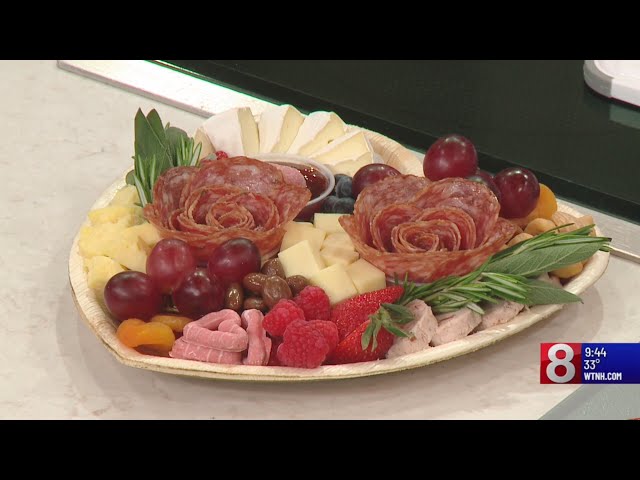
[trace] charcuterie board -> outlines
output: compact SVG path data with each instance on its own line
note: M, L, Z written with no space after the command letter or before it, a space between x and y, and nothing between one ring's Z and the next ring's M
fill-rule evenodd
M487 347L527 328L557 312L564 305L541 305L526 309L509 322L470 335L459 340L395 358L367 362L339 365L324 365L317 368L307 369L273 366L227 365L145 355L123 345L116 336L116 323L88 285L82 258L79 253L77 234L72 246L69 259L69 273L73 296L81 317L107 349L122 363L128 366L177 375L227 380L261 382L292 382L345 379L390 373L421 367L443 361ZM365 131L366 136L377 156L404 174L422 175L422 165L415 155L393 140L373 132ZM596 282L605 271L609 260L609 254L599 251L589 259L581 273L572 278L564 287L569 292L580 294ZM92 209L106 206L125 183L124 176L111 185L96 201ZM557 210L577 216L580 214L565 205L559 204Z

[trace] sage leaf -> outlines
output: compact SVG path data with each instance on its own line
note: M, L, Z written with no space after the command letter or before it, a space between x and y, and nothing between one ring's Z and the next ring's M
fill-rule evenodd
M135 170L132 170L128 172L126 176L126 184L135 186L135 182L134 178L135 174Z
M175 167L180 165L178 154L178 150L182 147L184 141L189 139L187 134L184 130L174 127L167 125L165 131L167 144L171 161L171 166Z
M525 299L522 303L529 306L537 305L556 304L562 304L578 302L582 302L580 297L557 286L548 282L535 279L527 279L525 283L528 291Z
M145 161L155 156L158 162L158 170L161 172L172 166L165 131L160 118L156 110L151 110L147 116L145 116L139 108L134 120L135 140L134 146L135 150L135 155L140 157Z
M600 249L603 243L586 243L581 245L554 245L546 248L530 251L523 252L517 255L501 258L489 264L485 271L488 272L501 273L513 275L520 275L526 277L534 277L584 260L590 257Z

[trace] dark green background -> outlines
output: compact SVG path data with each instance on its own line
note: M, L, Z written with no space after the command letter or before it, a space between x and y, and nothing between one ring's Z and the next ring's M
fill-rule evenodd
M599 96L591 91L583 79L583 61L384 61L316 60L312 61L230 60L203 61L171 60L166 63L188 72L274 102L294 104L304 111L335 110L345 121L378 131L418 150L425 151L437 137L449 133L460 133L471 139L480 153L480 167L495 172L507 166L520 165L531 169L560 196L640 223L640 109Z

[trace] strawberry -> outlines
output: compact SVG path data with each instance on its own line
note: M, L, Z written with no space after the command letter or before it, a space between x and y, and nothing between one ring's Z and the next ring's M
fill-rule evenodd
M338 329L339 339L343 340L358 327L369 320L369 316L377 311L382 303L392 303L398 300L402 295L404 290L402 286L394 286L359 295L344 301L335 306L332 310L330 320L335 323Z
M368 320L358 326L343 340L338 345L328 359L327 363L336 364L342 364L362 362L377 360L384 357L393 344L396 337L384 328L380 329L377 335L377 345L374 341L365 349L363 349L362 342L362 337L372 321Z

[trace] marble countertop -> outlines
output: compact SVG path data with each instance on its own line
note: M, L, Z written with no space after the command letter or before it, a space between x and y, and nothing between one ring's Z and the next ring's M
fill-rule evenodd
M576 385L539 385L539 343L549 341L640 341L640 298L629 293L640 290L640 266L613 256L604 277L583 295L584 304L569 305L558 314L494 346L446 362L407 372L370 378L309 384L247 384L185 378L129 368L118 363L83 323L73 304L66 265L72 240L95 198L130 166L133 144L133 118L137 109L157 109L163 119L192 132L201 121L201 117L57 68L55 61L2 61L0 150L3 186L0 190L0 265L3 275L0 303L0 418L44 419L329 419L537 419L576 389Z

